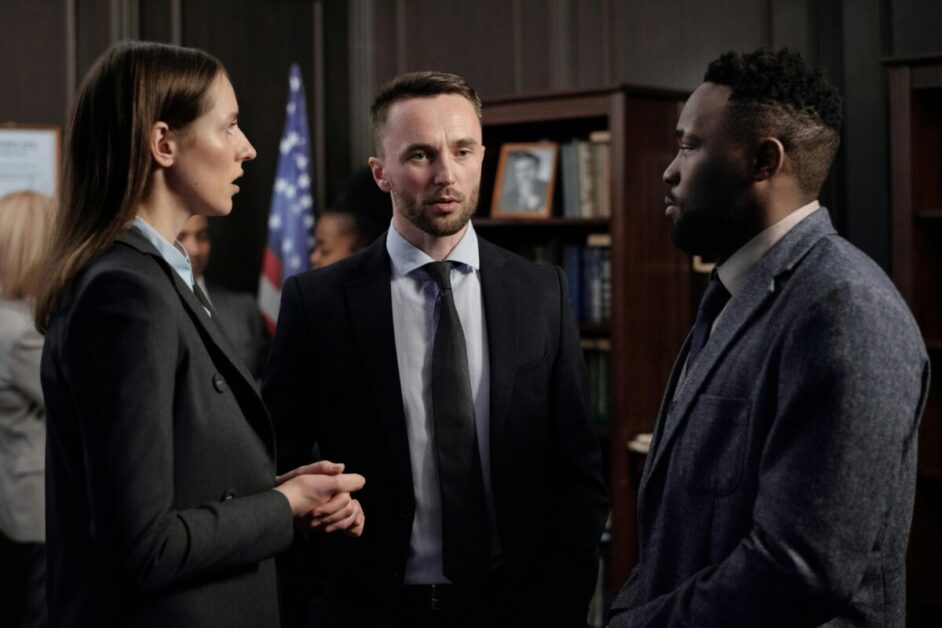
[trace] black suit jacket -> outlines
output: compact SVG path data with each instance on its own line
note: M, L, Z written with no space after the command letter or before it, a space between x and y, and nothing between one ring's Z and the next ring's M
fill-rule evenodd
M47 538L50 623L55 626L222 626L266 627L280 624L273 555L290 546L293 537L292 516L285 496L271 490L274 479L274 439L269 417L251 379L193 293L142 236L131 229L79 277L50 324L42 362L42 382L47 411Z
M550 615L570 626L584 620L597 569L597 547L607 511L606 489L602 477L598 442L588 418L585 367L561 269L538 265L479 239L483 304L488 336L491 385L491 467L495 508L508 584L508 599L496 603ZM318 443L322 457L347 464L347 470L363 474L368 481L359 496L367 519L364 536L356 540L335 536L325 538L318 569L330 592L381 608L400 592L414 514L413 489L393 327L390 280L391 266L383 236L362 253L327 267L290 278L284 285L278 325L263 383L263 395L271 411L282 448L278 466L285 469L309 460L312 446Z

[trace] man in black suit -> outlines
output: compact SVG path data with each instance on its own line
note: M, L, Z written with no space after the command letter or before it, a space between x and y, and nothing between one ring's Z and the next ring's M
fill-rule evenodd
M209 300L218 316L219 324L246 367L255 378L259 378L267 355L269 338L254 295L230 290L217 283L207 280L204 273L210 261L211 243L207 217L195 214L187 221L177 237L189 256L195 280Z
M460 76L422 71L397 77L382 89L371 110L376 156L369 160L376 184L393 198L393 221L387 233L366 250L328 267L290 278L283 287L281 311L262 391L276 423L282 469L306 462L315 443L325 458L345 460L348 470L368 477L360 502L369 521L361 540L325 538L314 559L328 591L315 607L317 626L583 626L597 568L597 546L608 507L598 444L588 416L585 367L562 270L528 261L478 238L469 220L477 205L483 153L479 98Z

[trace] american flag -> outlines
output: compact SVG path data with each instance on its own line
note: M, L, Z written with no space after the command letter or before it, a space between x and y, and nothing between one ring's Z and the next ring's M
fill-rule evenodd
M283 281L290 276L310 268L309 255L314 243L313 233L314 221L314 192L311 174L311 152L303 84L298 64L291 64L289 81L290 90L284 129L279 147L279 156L270 209L267 244L264 254L258 296L260 309L265 320L269 333L273 334L277 320Z

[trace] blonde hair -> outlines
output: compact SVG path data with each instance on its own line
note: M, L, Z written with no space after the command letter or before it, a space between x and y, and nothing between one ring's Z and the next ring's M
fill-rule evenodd
M47 196L33 191L19 191L0 197L0 296L7 299L24 299L32 301L38 287L37 274L49 248L50 234L53 221L54 200Z

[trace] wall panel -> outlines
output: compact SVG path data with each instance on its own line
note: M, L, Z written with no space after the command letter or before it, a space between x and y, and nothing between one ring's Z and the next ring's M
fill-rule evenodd
M0 90L0 122L40 123L64 126L67 104L69 100L67 66L69 56L66 27L69 3L64 1L4 0L0 3L0 75L3 84Z
M753 0L677 0L673 2L640 1L630 2L612 2L614 73L616 80L630 84L690 90L700 83L707 63L727 49L748 50L767 43L767 3Z
M182 44L204 49L220 58L230 74L240 106L240 124L258 152L257 160L246 165L240 194L235 197L233 213L225 219L210 221L214 247L212 261L206 274L236 288L255 292L257 285L272 189L278 158L278 146L284 123L288 89L288 75L291 62L297 62L301 68L307 96L309 126L313 135L314 121L312 114L314 77L314 3L284 0L261 3L248 0L227 1L225 11L215 0L184 0L182 4Z

